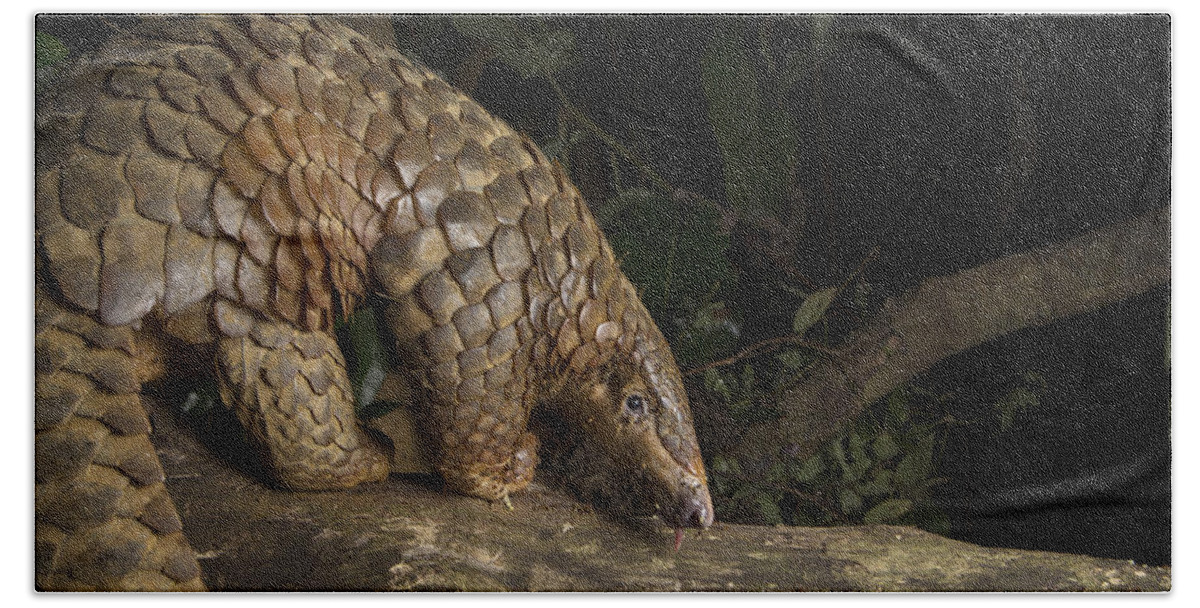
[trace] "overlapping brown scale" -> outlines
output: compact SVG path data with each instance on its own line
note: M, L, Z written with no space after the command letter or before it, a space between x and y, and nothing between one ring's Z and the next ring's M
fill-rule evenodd
M67 161L62 171L59 199L64 217L74 225L89 230L97 230L117 215L120 210L133 208L133 193L124 177L124 157L112 156L80 147Z
M191 116L172 108L169 104L155 100L147 102L144 112L145 120L149 136L148 143L163 151L181 159L191 159L192 155L188 147L186 136L186 128Z
M188 148L192 155L214 169L220 165L220 156L229 137L222 133L211 123L207 120L194 118L187 122L185 136Z
M261 204L262 213L272 232L281 237L286 237L295 235L297 224L301 219L298 210L289 190L284 178L270 176L266 180L260 190L258 199Z
M402 349L411 350L408 346L414 344L418 336L434 327L433 318L422 308L417 294L409 292L392 300L386 311L386 322L398 344ZM408 356L413 356L417 353L407 352Z
M218 293L225 298L236 301L240 297L236 286L237 268L239 253L238 247L226 239L215 239L213 245L213 279Z
M233 189L223 178L215 182L212 190L211 203L212 210L218 226L224 234L236 238L240 235L242 224L249 205L247 200Z
M100 276L99 314L102 321L111 325L123 325L138 320L152 308L163 295L165 286L164 265L167 226L131 215L108 223L102 236L103 261Z
M246 306L264 311L270 309L268 305L271 289L270 279L264 265L259 263L246 253L242 253L238 259L238 291L241 296L240 301Z
M430 149L435 159L454 159L458 154L464 142L460 127L460 123L454 115L446 111L442 111L431 114L428 118L426 129L426 135L429 141Z
M558 291L560 300L568 311L577 311L588 298L589 290L589 280L586 273L571 268L564 276L559 285Z
M433 155L430 150L428 141L422 134L411 132L409 134L400 138L394 148L390 159L403 181L404 186L410 190L415 188L418 179L424 171L434 163Z
M417 178L412 190L417 218L420 223L425 226L437 226L439 210L445 199L452 193L459 190L461 186L456 169L450 161L438 161L424 169Z
M417 219L413 198L411 194L405 194L396 200L389 212L386 221L387 230L392 234L403 235L421 228L421 225Z
M393 111L391 93L401 88L404 83L381 61L378 65L374 65L360 78L365 94L370 96L382 111L386 112L391 116ZM398 133L402 131L394 131Z
M59 289L67 299L77 305L89 310L96 310L99 306L99 297L101 254L96 233L86 231L68 223L64 223L42 233L41 244L50 263L50 269L57 283Z
M176 202L182 224L194 232L209 237L216 234L217 226L210 200L215 179L210 171L194 163L184 163L181 169L176 191Z
M162 302L164 313L174 314L205 297L215 289L213 258L213 242L180 225L173 225L168 230L164 262L165 286Z
M403 127L397 118L387 111L380 111L371 115L362 138L363 145L380 158L385 158L396 143L396 138L403 133Z
M232 91L237 102L253 116L263 116L272 112L276 106L260 93L256 85L252 82L250 74L243 70L236 70L227 75L228 88Z
M225 179L233 188L243 196L249 199L255 198L263 182L267 176L267 171L261 167L255 154L248 149L248 145L242 137L231 141L226 147L221 159L221 165Z
M241 227L239 240L253 259L260 265L266 265L273 258L275 246L279 238L278 233L272 229L270 224L264 216L263 208L258 205L250 205L247 210Z
M382 211L386 209L373 195L373 188L376 176L380 173L382 166L375 156L360 148L354 153L355 165L353 173L347 181L353 185L359 194L373 204L377 210Z
M421 279L431 272L441 268L444 261L450 254L441 232L433 228L426 228L404 236L392 235L383 238L371 253L371 266L377 283L388 294L393 297L399 297L411 291Z
M496 329L492 323L490 311L485 304L477 304L462 307L453 314L453 322L463 343L465 348L471 349L484 345Z
M566 232L566 241L571 267L582 270L589 268L600 254L599 241L603 238L594 222L588 221L574 223Z
M350 93L345 83L336 80L328 79L323 82L320 92L320 98L321 108L326 119L336 125L340 126L344 124L350 104Z
M492 165L491 156L480 142L475 139L469 139L464 142L455 162L465 190L480 192L497 178L497 173Z
M579 223L577 201L567 193L555 192L546 200L546 210L549 232L551 237L556 240L562 240L568 229Z
M560 241L549 241L542 246L535 255L536 262L547 285L554 286L559 285L567 273L571 269L565 249Z
M512 324L497 330L490 335L487 342L489 366L493 367L500 366L504 363L509 361L520 346L517 329ZM505 382L511 377L511 364L502 367L507 373L500 374L503 378L491 378L488 383Z
M176 55L180 67L186 72L200 82L209 83L217 82L232 70L234 65L231 58L216 48L210 46L196 45L179 50Z
M183 164L179 161L166 158L152 152L143 145L139 145L127 162L125 168L125 175L135 199L135 208L142 216L168 225L180 223L181 217L176 202L177 186Z
M519 173L525 186L530 199L535 207L545 206L550 197L558 192L557 182L547 165L533 165Z
M381 112L380 108L368 97L359 93L355 93L351 100L346 116L341 126L349 138L357 142L363 142L368 125L372 116Z
M251 159L261 168L275 174L282 174L290 163L289 155L285 155L278 140L272 119L259 116L254 116L247 122L238 139Z
M107 98L98 100L84 120L83 142L99 150L114 154L127 151L135 144L146 140L142 117L145 100L134 100Z
M294 162L304 166L308 161L308 157L304 149L296 124L296 115L291 109L279 108L270 115L270 124L281 150Z
M160 97L179 111L190 113L197 113L200 109L197 96L201 88L200 82L193 76L179 69L169 68L160 71L156 81Z
M289 27L283 26L279 21L262 19L254 19L249 22L247 30L249 37L258 47L274 57L282 58L286 55L300 53L301 43L299 35Z
M469 98L460 94L458 98L458 104L459 112L458 117L467 138L476 140L486 147L502 134L502 131L508 131L502 125L477 103Z
M160 72L160 68L144 65L124 65L116 67L110 71L107 80L107 90L119 97L146 99L157 99L159 95L156 80Z
M427 276L421 283L419 287L422 303L431 314L436 324L442 326L450 323L453 313L467 304L458 285L454 280L452 275L447 270L438 270Z
M487 393L482 370L472 375L466 376L461 380L457 388L456 395L458 401L467 403L488 402L485 398ZM484 426L484 420L494 420L494 417L482 418L477 419L474 427L478 433L484 434L484 445L487 445L486 440L490 427ZM478 462L495 463L495 457L484 454L478 458ZM463 365L460 361L460 371ZM477 371L473 366L471 371Z
M491 153L496 170L502 173L518 172L528 168L534 164L534 160L524 146L520 136L510 133L497 138L488 145L489 152Z
M467 303L476 304L483 301L487 292L502 280L496 271L489 250L481 247L457 253L449 257L446 264L461 288Z
M449 111L452 116L457 116L458 112L459 94L446 82L438 78L427 78L422 85L422 89L428 94L432 106L438 111Z
M316 222L319 215L317 204L313 199L314 193L319 197L322 169L314 164L307 165L302 169L298 164L294 164L289 167L287 174L287 190L300 215L309 224Z
M249 116L239 103L216 86L203 87L197 97L205 115L218 127L228 134L237 134Z
M394 201L405 195L405 191L400 184L397 177L393 171L380 166L376 162L374 175L370 182L369 191L367 195L381 211L388 211L394 208Z
M332 53L335 47L333 41L323 33L314 30L306 33L303 38L302 43L302 51L306 59L312 64L324 69L332 69L333 65L333 58Z
M235 61L240 66L246 66L255 64L263 59L264 53L244 34L231 24L222 23L214 28L214 32L221 46Z
M519 176L512 172L500 175L491 181L484 189L485 194L493 207L493 211L498 222L512 226L517 225L520 221L530 203L527 192Z
M484 299L492 316L493 324L499 328L509 327L515 323L527 313L524 291L520 283L508 281L491 288Z
M463 351L464 346L458 334L457 330L453 324L445 324L436 326L423 334L421 340L424 352L432 361L440 363L448 361L457 362L457 354ZM454 375L458 377L457 366L455 364Z
M455 251L465 251L486 246L490 242L497 225L491 207L480 193L465 191L457 191L448 195L438 208L437 213L438 222L446 235L450 248Z
M321 119L325 119L321 98L321 94L325 76L321 71L312 65L305 64L295 67L295 77L303 108Z
M393 111L397 112L409 132L425 133L431 115L436 114L440 109L435 106L429 96L425 93L424 89L410 81L406 81L404 85L392 95Z
M388 64L392 70L399 76L407 81L414 80L419 84L424 78L422 69L410 59L403 55L392 53L388 60Z

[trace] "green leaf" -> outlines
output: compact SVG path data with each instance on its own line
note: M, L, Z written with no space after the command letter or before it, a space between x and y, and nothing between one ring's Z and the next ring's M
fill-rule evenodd
M1018 387L1010 392L995 405L1000 419L1000 429L1003 433L1011 429L1018 414L1037 407L1040 403L1038 395L1030 389L1023 387Z
M824 461L819 454L815 454L804 461L796 475L797 480L804 483L810 483L822 473L825 467Z
M704 378L705 388L711 393L719 396L728 403L732 398L732 391L721 372L714 368L711 368L705 371Z
M69 50L59 39L52 35L37 32L35 35L35 68L43 68L52 66L66 60L69 54Z
M803 336L809 328L821 319L837 294L837 288L828 288L812 294L806 298L795 314L793 320L793 332L798 336Z
M783 523L782 515L779 507L776 501L769 495L764 493L760 493L755 497L759 510L760 515L765 523L773 525Z
M870 480L859 484L857 487L858 492L866 497L872 497L891 493L893 489L891 471L884 469L880 469L874 474Z
M889 393L886 399L887 404L888 422L888 427L894 429L900 429L910 419L909 396L909 392L902 387Z
M891 434L886 431L882 431L872 442L872 450L878 461L885 461L890 459L899 453L899 448Z
M906 514L912 509L913 501L906 499L889 499L878 504L873 507L864 514L863 519L863 524L874 524L893 523Z
M852 515L859 512L863 506L862 498L856 492L849 488L843 488L839 493L839 506L842 512L847 515Z
M933 437L930 435L926 437L922 437L914 449L904 456L896 467L894 477L897 487L901 489L917 489L929 478L932 468Z
M385 412L373 412L370 407L373 403L386 375L387 363L380 337L376 316L372 307L366 306L356 312L340 329L350 346L346 351L350 382L355 395L355 404L357 412L364 414L369 411L376 416Z
M815 360L813 354L804 350L799 350L789 349L781 351L776 354L776 359L790 370L794 372L802 370L812 364Z

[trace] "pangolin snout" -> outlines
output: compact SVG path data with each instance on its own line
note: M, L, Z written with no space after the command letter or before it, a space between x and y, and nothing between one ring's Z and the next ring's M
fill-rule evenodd
M668 526L676 528L707 528L711 526L714 520L714 512L711 499L707 488L703 484L689 488L679 496L673 506L663 506L660 510L660 516Z

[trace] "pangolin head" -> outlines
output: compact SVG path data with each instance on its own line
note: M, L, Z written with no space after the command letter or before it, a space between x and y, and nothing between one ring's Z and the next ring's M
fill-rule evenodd
M684 528L707 528L713 523L714 513L703 462L693 427L692 418L679 370L665 340L652 323L647 323L607 362L598 368L593 380L582 387L588 435L621 469L615 473L632 481L641 495L638 501L653 504L664 523L678 531Z

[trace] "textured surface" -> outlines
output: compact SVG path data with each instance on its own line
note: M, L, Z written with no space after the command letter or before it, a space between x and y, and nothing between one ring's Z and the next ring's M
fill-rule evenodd
M177 427L174 416L151 403L171 492L179 500L210 586L215 589L323 590L628 591L1003 591L1163 591L1171 588L1172 569L1086 556L986 547L958 542L905 526L846 526L827 528L740 525L721 522L702 532L689 531L680 551L671 551L671 534L644 517L619 521L600 515L573 498L537 484L513 498L514 511L480 501L465 501L441 492L425 477L396 477L349 492L310 494L307 500L263 486L215 457L185 428Z
M196 585L194 561L158 558L165 543L188 553L177 528L113 529L116 515L138 518L139 509L116 503L127 484L158 487L155 512L174 518L174 508L154 480L158 462L141 426L116 456L96 447L122 431L82 395L98 395L128 416L140 416L139 385L161 371L161 345L214 344L222 397L238 414L281 485L309 489L344 487L386 476L386 450L356 428L342 355L328 332L370 292L384 302L386 323L406 372L416 378L424 396L417 407L439 471L454 490L494 500L526 487L536 464L536 440L524 430L533 406L548 402L581 431L601 442L646 485L669 526L708 525L712 510L684 393L673 358L576 190L535 146L429 72L330 19L291 16L225 20L151 19L76 66L38 116L36 229L38 237L38 585L43 587L140 588ZM58 546L121 547L87 564ZM136 335L157 338L140 354Z

